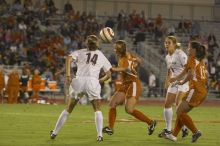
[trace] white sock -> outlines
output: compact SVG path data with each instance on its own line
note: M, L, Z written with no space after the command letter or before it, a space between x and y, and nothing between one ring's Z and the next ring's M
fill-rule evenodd
M95 121L97 133L97 135L102 137L102 133L103 123L103 116L101 111L96 111L95 114Z
M57 134L61 128L63 126L69 115L69 114L70 113L65 110L63 110L63 111L60 115L55 126L54 131L53 129L53 134L57 135Z
M173 112L172 107L168 108L164 108L164 117L166 124L166 129L169 131L173 130L172 129L172 122Z

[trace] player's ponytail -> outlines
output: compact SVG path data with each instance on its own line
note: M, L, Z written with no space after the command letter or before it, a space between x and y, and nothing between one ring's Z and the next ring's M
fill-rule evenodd
M201 60L205 58L206 54L206 49L204 45L199 45L201 46L197 49L196 50L196 58L199 60Z

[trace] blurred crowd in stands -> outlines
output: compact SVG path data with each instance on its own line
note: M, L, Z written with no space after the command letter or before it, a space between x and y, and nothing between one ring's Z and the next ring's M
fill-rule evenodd
M215 58L213 57L216 49L220 49L215 36L211 31L208 36L202 35L202 31L199 22L187 20L180 21L177 25L172 24L167 27L165 21L159 13L156 19L147 19L144 12L138 13L134 11L130 14L126 14L122 9L117 18L112 17L108 17L104 24L100 22L94 14L74 10L74 6L68 1L64 6L63 12L57 9L53 0L24 0L23 4L20 0L14 0L11 5L5 0L0 0L0 65L22 66L21 71L17 77L19 77L18 82L21 82L22 75L26 76L26 75L33 79L35 74L39 74L41 78L47 81L51 81L55 80L60 88L64 87L65 80L64 71L65 55L75 50L85 47L84 41L86 36L92 34L98 34L99 30L104 26L107 26L113 28L117 34L117 39L124 39L128 36L133 38L133 42L135 45L141 42L145 41L146 35L152 36L153 41L162 43L165 35L174 35L178 32L179 33L189 34L190 38L188 39L200 39L203 43L207 44L207 48L209 53L208 58L211 83L210 82L211 88L220 91L220 54ZM116 64L115 58L111 56L110 60L112 64ZM1 72L4 74L8 74L10 81L10 73L6 72L2 67ZM25 96L26 89L21 89L25 91L20 95ZM160 51L161 55L165 53L164 49ZM14 67L13 72L19 72ZM27 83L22 83L25 87Z

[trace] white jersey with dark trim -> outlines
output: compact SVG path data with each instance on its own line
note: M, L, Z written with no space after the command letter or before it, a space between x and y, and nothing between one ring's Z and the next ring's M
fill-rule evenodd
M100 50L90 51L87 49L82 49L75 51L70 54L70 55L76 63L77 65L77 71L76 76L80 76L93 77L98 79L101 68L106 72L107 71L112 67L109 61L108 60Z
M167 68L170 69L171 73L171 77L175 77L183 71L185 64L186 66L187 60L187 55L180 49L176 49L174 53L171 55L168 54L166 57L166 60Z

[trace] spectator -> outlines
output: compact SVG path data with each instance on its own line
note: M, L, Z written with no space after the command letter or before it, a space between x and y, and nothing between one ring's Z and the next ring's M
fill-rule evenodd
M191 35L194 36L200 36L201 29L200 25L198 21L195 21L192 26L191 29Z
M157 18L155 20L155 26L159 28L163 25L163 21L162 16L161 14L158 14Z
M219 48L219 46L216 41L216 38L213 32L210 32L209 36L208 37L208 49L212 52L213 52L215 47Z
M148 96L149 98L152 94L156 97L157 97L156 88L156 77L154 73L152 72L154 71L150 71L149 80L148 86L149 90L148 92Z
M46 80L48 81L52 81L54 79L53 74L54 73L52 73L50 68L45 68L47 69L43 72L42 76L45 77Z
M170 27L168 27L167 31L167 35L170 36L174 36L175 34L175 26L174 25L170 25Z
M22 103L27 103L28 101L29 96L27 86L28 88L28 83L29 79L28 70L25 68L22 69L22 74L20 78L20 84L21 88L20 93L20 97L19 101Z
M8 94L8 103L11 104L17 103L17 100L20 87L19 76L17 68L14 68L10 74L9 77L6 90Z
M32 77L32 90L33 92L31 98L31 102L33 103L37 103L37 102L39 99L39 92L41 88L41 84L42 80L40 75L38 74L40 73L38 69L35 69L34 74Z
M105 24L105 27L109 27L113 29L114 29L114 28L115 23L112 17L109 17Z
M68 13L73 10L73 6L72 5L69 1L70 0L68 0L64 6L64 13Z
M127 23L126 18L121 18L118 22L117 28L118 36L119 38L117 39L123 40L125 38L126 30L126 25Z

